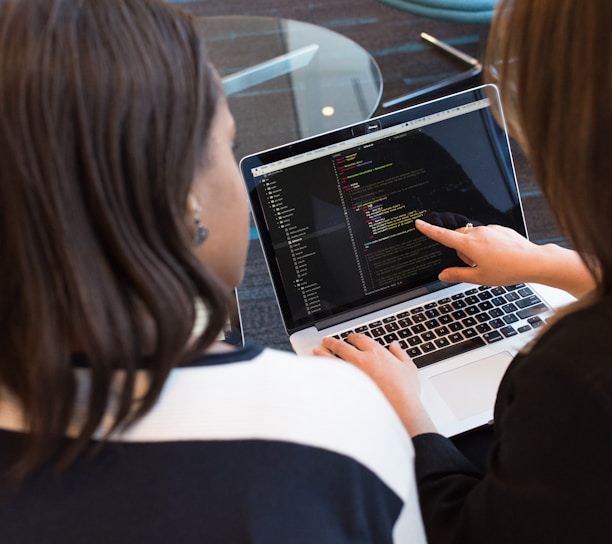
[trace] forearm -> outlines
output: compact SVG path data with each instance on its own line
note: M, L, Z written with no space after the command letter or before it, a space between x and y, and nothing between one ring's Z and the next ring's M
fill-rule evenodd
M583 296L595 288L596 284L595 280L577 252L552 244L547 244L542 246L538 246L530 263L527 281L544 284L564 290L578 298Z
M415 400L409 399L408 403L395 400L395 408L408 434L413 438L419 435L429 433L438 433L436 427L422 403L417 399ZM394 398L389 400L394 403Z

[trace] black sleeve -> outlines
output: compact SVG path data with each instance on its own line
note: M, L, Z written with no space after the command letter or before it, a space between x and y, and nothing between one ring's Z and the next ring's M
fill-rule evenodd
M608 356L599 371L597 364L585 368L572 354L555 350L540 349L515 360L500 389L496 410L495 437L489 456L485 474L481 475L454 446L450 440L434 433L415 437L416 468L422 514L430 544L442 543L497 544L612 542L612 392ZM593 351L584 354L584 358L602 359L602 355Z

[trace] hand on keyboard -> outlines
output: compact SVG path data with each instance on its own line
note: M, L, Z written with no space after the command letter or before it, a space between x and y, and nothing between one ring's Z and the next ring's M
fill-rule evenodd
M367 335L352 333L344 341L331 337L323 339L322 346L314 350L314 355L336 356L352 364L366 373L378 385L398 414L404 425L411 436L425 432L435 432L435 427L426 412L420 400L420 385L416 367L410 358L397 342L392 342L387 349Z

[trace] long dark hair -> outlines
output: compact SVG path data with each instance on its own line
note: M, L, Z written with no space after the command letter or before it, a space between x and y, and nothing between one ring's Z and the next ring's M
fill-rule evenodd
M609 24L612 19L612 2L604 0L500 0L490 33L487 64L490 78L500 85L502 100L511 131L527 152L537 180L560 225L599 282L595 298L612 292L612 245L609 240L612 229L612 153L608 147L612 129L612 35Z
M72 362L75 351L84 356L91 373L86 414L70 447L61 453L64 466L88 445L107 408L114 371L122 369L124 377L114 418L116 428L131 424L153 406L173 365L206 349L216 338L225 320L225 299L221 287L193 256L186 218L186 201L196 169L206 167L206 144L220 93L219 85L190 16L159 0L7 0L0 2L0 226L3 240L0 244L0 385L23 406L29 439L19 458L21 472L28 471L54 450L74 416L77 388ZM149 373L149 387L134 407L135 374L145 354ZM207 312L207 326L197 341L187 348L196 317L193 301L200 300Z

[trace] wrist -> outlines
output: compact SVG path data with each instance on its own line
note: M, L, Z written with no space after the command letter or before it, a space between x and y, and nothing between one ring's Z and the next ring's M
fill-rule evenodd
M426 433L437 432L436 427L422 403L418 402L405 407L404 408L399 415L406 430L411 437Z
M533 279L528 280L536 283L540 283L564 290L579 298L595 288L596 284L592 276L586 267L579 254L572 250L564 248L555 244L547 244L539 247L539 257L533 260Z

